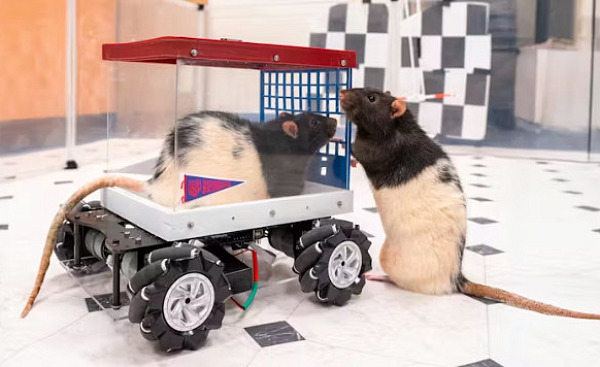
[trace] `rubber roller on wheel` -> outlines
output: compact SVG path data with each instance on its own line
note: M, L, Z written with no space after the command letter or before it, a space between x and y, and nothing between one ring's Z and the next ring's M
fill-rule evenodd
M139 325L141 333L144 338L148 340L153 341L157 339L157 335L153 334L151 329L156 319L156 315L148 315L141 321Z
M329 301L333 304L338 306L342 306L346 304L350 299L352 295L352 289L346 289L340 290L335 287L330 285L328 289L327 288L327 293L326 297L328 301Z
M325 239L333 235L337 232L337 226L334 224L327 226L320 227L312 230L302 236L299 241L300 248L305 248L315 243Z
M168 247L155 250L150 253L148 257L148 262L151 263L159 261L166 259L173 260L183 260L192 259L198 256L199 250L194 247L190 246L183 246L179 247Z
M315 268L314 267L307 271L301 275L300 281L301 291L305 293L308 293L313 292L316 290L318 282L318 278L316 274Z
M164 260L159 262L155 262L148 265L143 268L134 275L131 279L128 284L129 291L134 294L138 293L142 288L149 284L161 275L165 273L168 269L168 260Z
M134 297L131 300L129 309L128 314L128 318L130 322L135 323L140 323L144 317L146 309L149 299L146 293L147 287L143 287L140 292L136 293Z
M299 274L303 273L317 262L319 258L322 253L322 249L320 243L316 243L302 252L297 258L294 263L293 271Z
M359 280L353 288L352 291L353 294L358 295L362 293L362 289L363 289L366 283L366 280L364 274L359 278Z

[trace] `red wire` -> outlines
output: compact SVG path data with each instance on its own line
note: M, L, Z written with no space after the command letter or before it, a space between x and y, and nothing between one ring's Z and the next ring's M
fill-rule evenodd
M257 283L259 279L258 258L256 251L255 251L251 249L248 249L239 254L235 256L237 256L248 251L252 251L253 263L253 282ZM239 308L242 310L246 309L237 301L232 297L231 296L231 301Z
M253 263L254 273L254 277L253 281L258 283L259 277L258 260L256 251L249 249L249 251L251 251L253 255Z
M240 255L249 251L252 251L249 249L245 249L247 250L244 250L240 252L233 256L237 256L236 257Z
M243 306L239 303L232 297L230 298L233 303L239 308L243 310L244 310Z

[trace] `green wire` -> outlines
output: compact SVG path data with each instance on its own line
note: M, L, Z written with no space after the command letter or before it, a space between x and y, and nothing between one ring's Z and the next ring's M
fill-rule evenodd
M252 288L251 292L246 302L244 303L243 308L246 309L248 308L253 301L258 289L258 282L254 282Z

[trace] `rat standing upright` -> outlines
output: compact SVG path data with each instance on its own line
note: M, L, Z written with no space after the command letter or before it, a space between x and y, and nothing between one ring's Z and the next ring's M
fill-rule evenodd
M494 299L518 307L546 314L589 319L600 319L600 315L576 312L537 302L503 290L471 282L465 278L461 271L462 259L466 237L466 201L456 169L448 156L419 126L403 101L387 93L370 89L353 89L342 91L340 97L341 105L347 116L357 127L355 142L352 146L352 154L363 167L369 180L386 237L379 256L381 266L392 282L404 289L420 293L438 295L458 292L484 298Z

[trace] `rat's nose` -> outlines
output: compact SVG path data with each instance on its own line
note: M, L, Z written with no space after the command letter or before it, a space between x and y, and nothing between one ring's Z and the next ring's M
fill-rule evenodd
M346 92L345 90L341 90L340 92L339 99L342 100L343 100Z

